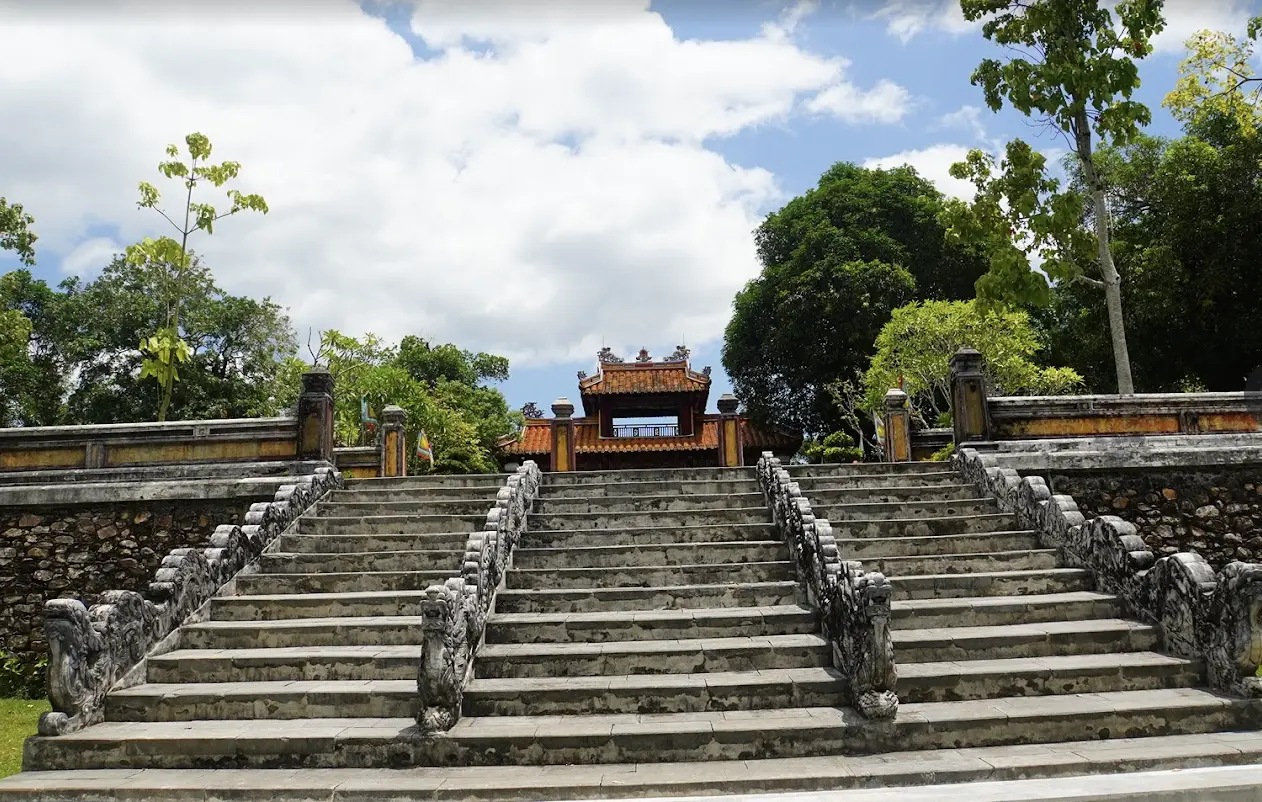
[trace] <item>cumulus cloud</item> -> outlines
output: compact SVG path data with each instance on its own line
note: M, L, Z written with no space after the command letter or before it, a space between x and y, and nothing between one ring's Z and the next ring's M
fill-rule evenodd
M135 206L137 181L154 181L175 200L177 186L155 173L164 147L194 130L210 136L215 158L244 164L236 188L265 195L272 212L229 219L193 242L226 290L271 298L289 307L296 324L391 336L416 333L539 363L588 356L601 342L670 347L678 331L699 344L720 336L734 292L758 270L750 232L779 194L774 176L762 169L729 164L705 143L797 113L828 113L846 121L894 121L906 91L887 81L865 91L846 82L844 60L811 54L794 43L792 32L813 6L800 3L752 38L736 41L680 41L644 0L521 2L422 0L409 5L411 29L428 50L418 59L406 40L352 2L232 5L230 14L201 2L9 3L0 0L0 48L7 65L0 77L0 169L6 192L37 216L41 262L74 272L92 271L116 242L85 238L91 225L113 225L120 244L165 232L160 217Z
M970 32L980 27L980 23L966 21L961 10L960 0L886 0L873 16L886 21L887 32L905 43L926 30L937 30L956 35Z
M1239 36L1244 35L1249 18L1252 13L1251 4L1245 0L1166 0L1163 9L1166 26L1152 41L1155 53L1183 54L1186 40L1199 31L1207 29L1223 31Z
M906 165L915 169L920 176L930 181L945 195L971 201L975 194L974 185L968 180L953 178L949 173L950 166L965 159L970 148L962 145L954 144L936 144L923 149L909 150L889 156L869 159L864 162L863 167L886 169Z

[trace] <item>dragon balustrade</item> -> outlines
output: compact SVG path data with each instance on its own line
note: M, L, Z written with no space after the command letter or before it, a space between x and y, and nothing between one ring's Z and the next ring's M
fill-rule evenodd
M450 578L444 584L430 586L422 603L423 649L418 674L418 725L424 733L445 732L459 719L463 689L471 677L474 657L483 638L486 622L512 552L526 528L528 515L538 495L542 474L535 461L525 461L498 491L496 501L488 512L484 528L471 534L467 540L460 576Z
M1118 595L1133 615L1161 627L1166 649L1179 656L1205 659L1212 686L1236 696L1262 697L1262 564L1230 562L1217 575L1202 556L1194 552L1181 552L1157 559L1132 524L1111 514L1087 519L1072 496L1053 494L1041 476L1023 476L977 449L961 448L952 458L954 467L989 496L996 498L1001 509L1015 514L1021 526L1037 531L1046 548L1056 548L1067 564L1091 570L1101 591Z
M809 500L779 461L771 452L764 452L758 463L759 482L779 533L786 539L800 580L805 586L810 601L821 613L824 631L833 649L834 661L847 680L852 703L866 718L891 719L897 714L897 672L889 627L891 584L881 573L864 571L861 562L842 560L828 520L814 517Z
M75 598L50 599L44 607L44 629L50 652L46 681L52 710L40 716L39 734L50 737L71 732L102 720L106 693L241 570L260 555L268 545L329 490L343 486L342 475L333 468L322 467L278 488L272 501L253 504L245 515L244 525L218 525L207 548L183 548L172 550L163 560L144 593L121 590L106 591L90 609Z

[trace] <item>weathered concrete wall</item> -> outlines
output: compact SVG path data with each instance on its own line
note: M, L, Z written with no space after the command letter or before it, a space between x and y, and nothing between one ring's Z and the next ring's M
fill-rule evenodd
M110 589L144 590L163 557L174 548L207 546L216 525L241 523L250 503L260 499L242 497L223 499L197 499L0 507L0 649L32 664L47 651L42 632L42 610L45 600L70 595L92 605L100 593Z
M1134 524L1156 557L1192 550L1202 555L1216 571L1232 560L1262 561L1262 464L1195 468L1163 468L1135 470L1048 472L1044 474L1053 493L1072 495L1086 518L1114 514Z

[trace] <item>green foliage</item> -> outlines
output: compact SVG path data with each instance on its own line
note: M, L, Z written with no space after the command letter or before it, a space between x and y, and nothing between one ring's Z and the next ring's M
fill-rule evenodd
M826 464L849 463L863 460L863 450L856 446L854 438L844 431L835 431L822 438L806 438L799 452L809 463L818 464Z
M877 350L863 379L863 407L872 412L883 409L885 392L900 385L909 397L909 408L921 427L938 422L950 405L950 358L962 345L976 348L985 358L983 369L994 392L1001 395L1072 393L1082 387L1082 378L1071 368L1039 366L1034 359L1041 346L1026 312L982 309L976 301L916 301L895 311L876 339Z
M948 462L955 452L955 443L951 442L940 449L934 452L928 457L928 461L935 462Z
M0 699L39 699L45 697L45 679L48 662L47 656L40 656L34 663L20 660L17 657L0 652Z
M23 744L28 737L36 734L38 720L41 714L48 711L50 707L46 700L7 699L0 698L0 779L21 771Z
M755 233L762 270L735 298L733 316L726 330L721 360L752 418L812 432L832 431L843 424L843 416L832 402L828 386L859 378L871 353L874 338L894 308L916 298L967 298L986 266L976 249L945 241L938 217L943 202L941 193L909 168L874 170L839 162L821 176L818 186L767 217Z
M17 203L9 204L4 197L0 197L0 251L5 250L16 253L21 263L27 266L34 266L35 258L33 245L38 238L31 229L35 221L31 215L25 212L23 206Z
M1240 39L1225 32L1205 30L1196 33L1187 41L1188 55L1179 67L1180 77L1174 89L1165 97L1163 104L1175 118L1189 126L1195 126L1219 118L1228 118L1251 135L1262 120L1262 80L1253 69L1254 43L1262 17L1251 20L1248 38Z
M139 350L146 355L142 360L139 378L143 379L150 377L156 378L163 388L171 386L178 378L178 365L187 361L191 355L191 350L187 343L179 337L179 332L173 328L161 328L155 334L141 340Z

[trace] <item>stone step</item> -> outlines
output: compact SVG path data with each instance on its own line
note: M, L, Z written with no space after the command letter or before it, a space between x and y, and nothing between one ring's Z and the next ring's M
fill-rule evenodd
M495 504L494 500L477 499L440 500L419 499L414 500L382 501L378 500L364 501L322 501L317 504L314 513L317 517L342 518L364 516L424 515L471 516L479 515L484 518L491 507Z
M735 710L768 710L779 708L839 706L845 703L844 677L832 667L680 674L646 674L615 676L474 679L464 691L463 714L475 716L525 716L627 713L676 713Z
M614 545L556 548L517 548L513 554L514 569L603 568L624 568L634 566L653 566L687 564L761 562L785 560L789 557L787 545L778 540L729 542Z
M0 780L0 800L27 802L42 793L47 800L115 799L115 789L123 786L130 802L195 802L223 798L239 802L276 802L280 790L286 802L378 802L387 796L394 802L462 801L467 802L524 802L611 798L712 797L717 794L814 793L811 799L834 802L1100 802L1104 800L1159 802L1255 802L1262 775L1262 759L1262 733L1243 731L1058 742L1049 744L903 751L894 756L881 754L700 762L541 766L497 766L343 769L331 772L266 769L225 769L217 771L146 769L57 770L25 773ZM805 798L784 797L784 802L806 802Z
M242 574L236 580L237 593L245 595L342 593L347 592L386 592L410 590L423 590L434 584L441 584L454 575L452 569L421 571L364 571L349 573L280 574L276 573Z
M823 488L816 485L802 489L814 506L842 505L860 503L903 503L919 501L969 500L981 497L977 488L971 484L959 483L959 478L955 476L956 482L938 484L930 483L922 485L918 482L913 484L888 486Z
M918 461L920 462L889 463L882 462L851 464L797 464L784 466L793 479L822 477L835 478L906 476L918 477L924 474L939 473L950 469L946 463L938 462Z
M543 531L531 529L524 533L519 547L540 548L559 548L612 545L726 542L742 540L769 540L778 539L778 534L774 525L770 523L677 526L669 528L619 528Z
M317 553L336 554L360 552L422 551L431 550L445 550L462 554L470 533L464 532L417 534L353 534L317 535L285 534L280 537L277 551L283 553L299 553L306 554Z
M951 662L900 663L897 689L903 702L938 702L1005 697L1193 687L1204 683L1204 667L1201 662L1145 651L1124 653L1082 654L1058 654L1049 656Z
M929 472L917 474L880 474L848 477L808 476L793 476L792 479L808 497L817 492L833 490L854 490L902 488L912 492L921 491L927 488L961 484L963 480L959 473L942 468L937 472Z
M594 643L614 641L768 635L777 634L810 634L819 630L818 614L813 610L797 604L747 608L737 607L665 610L619 610L583 613L495 613L489 618L486 628L486 643L562 643L577 642Z
M468 488L492 488L497 489L506 485L509 474L469 474L467 475L422 475L401 477L379 478L345 479L345 485L347 490L396 490L405 489L410 490Z
M352 646L408 645L422 643L421 616L381 616L375 617L313 618L264 621L207 621L183 626L180 631L180 647L187 649L234 649L258 647L323 646L345 645Z
M1155 648L1161 639L1157 627L1126 619L1114 618L992 626L962 626L925 629L898 629L891 631L898 665L925 662L991 660L1021 657L1043 657L1053 655L1073 655L1144 651Z
M1099 741L1156 722L1164 735L1186 735L1234 730L1256 730L1262 721L1262 701L1236 699L1197 689L1162 689L903 705L896 720L878 728L847 707L790 708L768 716L768 711L752 710L667 714L464 717L442 736L423 738L411 718L376 718L163 722L106 722L58 737L38 737L27 740L25 768L32 771L108 768L350 768L385 765L424 765L438 756L463 765L585 764L610 763L716 761L728 771L750 757L777 758L998 746L1016 739L1032 745L1092 739L1094 754L1109 748ZM882 754L884 762L900 765L900 758Z
M1031 531L1002 531L996 532L925 536L877 538L837 538L837 546L843 559L851 559L863 561L880 557L911 556L930 554L956 554L979 553L1025 549L1038 549L1040 544L1036 533Z
M403 487L366 489L360 484L353 489L339 489L331 491L326 500L332 502L354 502L363 503L435 500L485 500L489 508L495 499L502 484L471 487L429 487L407 488Z
M739 494L651 495L629 495L576 497L562 497L542 496L535 504L533 512L539 515L582 512L649 512L672 511L685 512L737 508L753 508L765 506L765 500L761 492L748 492Z
M982 553L948 554L927 554L920 556L875 557L864 560L865 569L879 571L889 576L936 574L970 574L1009 571L1052 569L1058 567L1058 552L1053 549L1028 549L1013 551Z
M921 629L956 626L989 626L1124 617L1124 606L1118 597L1089 590L1047 594L950 598L901 599L891 603L890 629Z
M541 488L548 493L554 488L618 483L635 487L642 482L719 481L757 481L756 469L752 466L733 468L716 467L662 468L621 470L615 469L558 473L544 472Z
M1014 516L1009 513L993 513L989 514L909 518L858 519L830 520L835 538L855 538L910 537L1007 531L1018 529ZM829 517L821 513L818 517Z
M1000 510L994 498L978 498L935 500L832 504L818 502L814 496L807 494L816 517L822 517L832 521L902 520L920 518L941 518L955 516L996 514Z
M746 637L621 641L598 643L550 643L483 644L475 660L475 677L482 678L617 676L636 674L684 674L832 666L831 646L823 637L813 634L787 634Z
M618 610L653 610L774 606L800 603L801 589L794 578L779 581L707 584L684 584L642 587L503 589L496 594L496 611L506 613L536 613L587 612Z
M486 511L480 514L463 516L443 515L370 515L343 517L339 518L306 514L299 518L297 531L302 534L318 535L341 534L380 534L469 532L481 529L485 525Z
M180 649L147 658L147 680L152 683L255 682L406 680L415 684L422 654L422 646L414 644L383 646L341 646L225 649L219 650Z
M145 684L111 692L106 699L106 718L110 721L152 722L163 721L356 718L397 718L413 716L417 702L417 682L413 679L378 680L201 682L177 684Z
M1094 590L1094 582L1088 570L1073 568L1053 568L1049 569L1005 571L965 574L934 574L893 576L889 577L893 590L893 599L956 599L965 597L998 596L1008 597Z
M547 500L580 497L591 497L637 495L681 495L685 496L700 495L762 493L756 477L749 478L710 480L678 480L586 483L570 486L545 484L540 489L540 498Z
M561 530L639 527L667 528L694 525L714 525L770 523L770 514L765 506L686 511L588 512L531 514L528 526L533 530Z
M454 575L463 560L463 549L444 548L419 551L357 552L333 553L284 553L278 552L262 554L257 561L262 573L287 574L338 573L357 571L427 571L444 570Z
M397 590L388 592L243 595L212 598L210 607L211 619L217 621L259 621L288 619L399 616L420 616L420 603L425 597L425 590Z
M729 585L783 581L797 581L793 563L786 561L776 561L634 566L558 569L525 569L515 568L505 574L505 588L516 590L606 588L610 589L676 585L716 584L725 583Z

